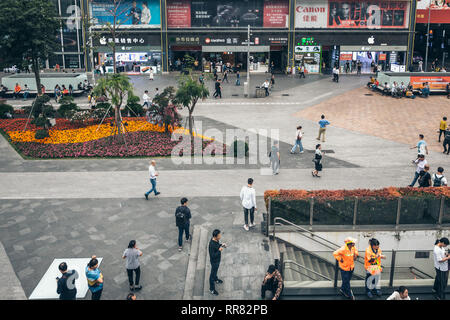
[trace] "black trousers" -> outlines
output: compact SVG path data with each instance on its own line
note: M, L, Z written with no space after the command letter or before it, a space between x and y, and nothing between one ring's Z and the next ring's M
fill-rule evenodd
M268 290L272 292L272 296L276 296L275 295L278 288L278 284L273 281L269 281L265 283L267 284L262 285L261 288L261 298L264 299L265 299L266 291ZM280 297L282 293L284 288L284 285L283 284L280 294Z
M189 230L190 226L190 223L186 223L184 226L178 226L179 231L178 242L179 247L182 247L183 241L182 242L183 234L184 232L185 234L186 240L189 240L190 236Z
M248 217L250 213L250 221L252 225L254 221L254 212L255 208L253 207L250 209L243 208L244 210L244 214L245 224L248 225Z
M217 263L211 263L211 271L209 279L210 287L210 291L216 290L215 289L215 281L218 280L217 274L220 264L220 262L215 262Z
M437 296L442 300L446 299L445 298L445 292L448 280L448 271L439 271L441 270L435 268L436 272L436 276L433 288L436 292Z
M138 287L140 279L140 267L139 267L135 269L127 269L127 272L130 286L133 286L133 273L134 271L136 275L135 279L135 283Z
M219 96L221 99L222 97L220 88L218 91L217 88L213 96L215 97Z
M446 139L444 139L443 146L444 148L444 152L443 150L444 154L446 151L448 155L450 152L450 140Z
M445 132L446 130L439 129L439 136L438 140L440 143L441 139L441 136L443 133L445 138Z
M92 292L92 295L91 300L100 300L101 298L102 293L103 289L100 290L95 292Z

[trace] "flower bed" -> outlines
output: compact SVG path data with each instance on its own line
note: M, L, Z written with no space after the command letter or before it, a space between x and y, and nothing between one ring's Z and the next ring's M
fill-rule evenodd
M170 156L173 148L180 142L171 140L171 135L164 132L164 128L148 122L143 118L124 118L124 129L128 133L124 134L126 145L113 138L111 123L113 119L109 118L100 126L91 119L85 124L73 123L65 119L56 119L56 125L49 130L49 138L35 139L35 133L38 128L29 122L26 131L22 131L28 119L8 119L0 121L0 129L5 132L16 149L25 156L36 158L96 157L124 157L147 156ZM197 142L203 141L203 151L207 147L208 153L219 154L226 154L226 146L217 143L211 138L196 135ZM181 127L174 129L183 136L190 134L187 129Z
M397 219L398 199L400 199L400 224L435 224L439 219L441 203L441 198L444 197L443 223L450 219L450 187L428 188L400 188L390 187L377 190L360 189L350 190L266 190L264 196L267 207L269 196L271 200L271 213L272 223L274 217L282 217L294 223L302 225L310 223L310 211L312 205L313 213L313 223L327 225L352 225L356 207L356 224L361 225L395 224Z

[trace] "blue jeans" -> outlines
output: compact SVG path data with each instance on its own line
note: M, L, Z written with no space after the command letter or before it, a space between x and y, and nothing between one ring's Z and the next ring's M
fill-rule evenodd
M415 172L414 178L411 184L410 183L410 187L414 187L414 186L417 181L419 177L419 173Z
M296 149L297 146L299 146L299 151L301 152L303 151L302 140L300 139L301 140L296 140L294 145L292 149L291 148L291 153L294 153Z
M181 247L183 243L182 237L183 239L183 233L185 233L186 239L187 240L189 240L190 236L189 230L190 226L190 223L188 222L183 226L178 226L179 231L178 242L179 247Z
M156 196L157 191L156 188L156 179L150 179L151 185L152 183L152 188L145 194L148 195L152 192L154 192Z
M352 294L350 285L350 281L353 273L353 270L349 271L345 271L341 269L341 273L342 283L341 289L346 295L351 296Z

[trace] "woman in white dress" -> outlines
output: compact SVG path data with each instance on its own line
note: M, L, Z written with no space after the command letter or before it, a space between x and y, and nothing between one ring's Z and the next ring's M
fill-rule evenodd
M154 80L153 68L151 67L150 66L149 75L149 80Z
M151 15L150 10L149 10L147 1L143 1L142 5L143 7L141 17L141 24L150 24L151 19Z

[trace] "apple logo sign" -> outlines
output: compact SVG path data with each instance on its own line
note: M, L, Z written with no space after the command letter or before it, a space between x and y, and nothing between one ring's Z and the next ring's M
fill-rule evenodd
M375 40L373 36L370 36L367 41L368 41L369 44L374 44L375 42Z

